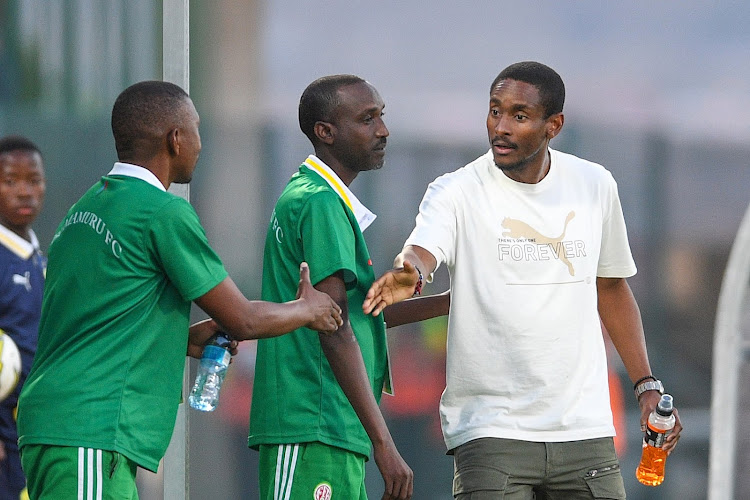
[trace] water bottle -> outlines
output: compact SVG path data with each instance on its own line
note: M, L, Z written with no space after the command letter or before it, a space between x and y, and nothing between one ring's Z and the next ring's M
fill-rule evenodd
M658 486L663 482L664 478L665 463L667 456L662 447L666 438L672 430L675 424L675 417L673 413L673 399L671 395L663 394L655 410L649 415L646 434L644 440L641 460L636 472L636 477L642 484L650 486Z
M197 410L209 412L215 410L219 399L219 392L231 359L231 354L228 350L231 340L224 332L218 332L212 337L204 348L196 378L188 399L191 407Z

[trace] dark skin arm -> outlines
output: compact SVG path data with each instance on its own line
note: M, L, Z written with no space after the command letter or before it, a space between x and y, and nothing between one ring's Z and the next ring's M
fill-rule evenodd
M386 324L388 328L399 326L405 324L417 322L448 314L450 307L450 289L440 294L414 297L388 306L383 311Z
M337 273L324 279L315 285L317 289L330 295L341 308L344 321L342 326L332 335L319 335L322 349L330 365L337 380L359 418L373 445L374 458L385 483L384 500L398 499L403 500L411 498L413 491L413 473L398 452L373 394L362 357L359 345L349 323L347 295L342 273Z
M600 317L612 341L620 356L632 382L652 373L648 358L644 333L639 309L628 283L625 278L605 278L597 277L598 307ZM656 391L645 391L638 400L641 411L640 424L644 432L649 414L654 410L660 399L660 394ZM678 441L682 427L677 409L673 411L676 421L674 429L666 439L663 449L668 453L672 452Z
M229 276L204 295L196 299L195 303L213 319L195 324L190 328L188 353L194 355L217 330L222 330L237 340L246 340L272 337L281 335L301 327L306 327L324 333L335 332L343 323L341 309L331 297L316 290L310 282L308 264L303 263L300 270L300 279L296 300L283 303L275 303L255 300L250 302L240 291Z

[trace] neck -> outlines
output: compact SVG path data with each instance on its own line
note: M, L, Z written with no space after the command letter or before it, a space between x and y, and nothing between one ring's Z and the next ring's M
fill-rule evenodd
M541 149L524 163L514 165L505 167L499 167L507 177L517 182L528 184L534 184L538 183L545 178L549 171L551 162L550 154L546 142Z
M130 159L119 159L119 161L139 166L149 171L154 174L164 187L164 188L168 190L172 182L169 174L170 170L168 160L166 160L161 156L156 155L147 159L138 159L134 158Z
M320 151L316 150L315 155L334 171L344 184L349 187L358 174L358 172L350 169L343 165L339 159L325 151Z

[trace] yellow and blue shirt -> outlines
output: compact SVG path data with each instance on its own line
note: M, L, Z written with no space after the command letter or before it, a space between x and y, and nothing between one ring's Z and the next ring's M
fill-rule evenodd
M22 357L22 371L17 386L11 394L0 403L0 439L7 449L17 449L17 436L15 418L15 411L19 393L29 372L37 346L37 333L40 315L46 265L46 258L42 255L36 235L30 229L30 241L25 240L4 226L0 225L0 329L10 336L17 346Z

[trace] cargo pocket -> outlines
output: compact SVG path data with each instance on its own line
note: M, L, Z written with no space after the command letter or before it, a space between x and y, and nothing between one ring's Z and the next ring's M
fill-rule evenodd
M597 500L622 500L626 499L624 484L620 471L619 464L610 464L588 471L584 478L587 485L593 496Z
M482 491L493 492L504 491L508 481L508 475L499 470L488 467L469 467L459 470L455 474L453 484L453 495L456 496Z

